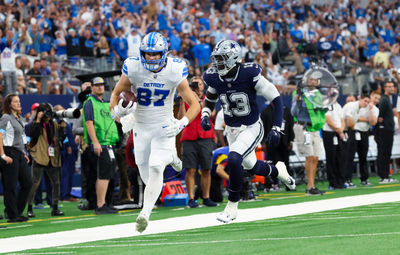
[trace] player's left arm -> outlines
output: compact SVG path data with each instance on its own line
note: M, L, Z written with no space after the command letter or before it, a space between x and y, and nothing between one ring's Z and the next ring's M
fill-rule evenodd
M282 100L278 91L276 87L264 77L261 74L255 86L255 90L257 91L257 94L262 96L266 99L272 104L273 108L273 127L276 127L280 132L281 123L282 125L283 113L283 105Z
M195 96L194 92L190 89L187 79L183 79L179 84L177 88L178 91L184 101L185 102L189 105L188 109L183 117L183 118L187 118L188 122L187 124L194 120L199 113L201 108L199 103Z

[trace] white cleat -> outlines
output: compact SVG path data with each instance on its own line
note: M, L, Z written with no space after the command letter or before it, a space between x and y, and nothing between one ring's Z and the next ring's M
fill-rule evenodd
M237 210L238 202L234 202L228 201L228 203L225 208L224 211L218 214L216 219L224 223L228 223L236 219L237 215Z
M275 165L278 171L278 178L291 190L295 190L296 187L295 180L288 174L286 166L283 162L280 161Z
M178 157L176 153L173 157L173 160L171 164L170 162L171 167L177 172L181 172L183 168L182 162L179 157Z
M149 221L148 217L143 214L139 214L139 215L136 220L136 231L140 232L141 233L147 228Z

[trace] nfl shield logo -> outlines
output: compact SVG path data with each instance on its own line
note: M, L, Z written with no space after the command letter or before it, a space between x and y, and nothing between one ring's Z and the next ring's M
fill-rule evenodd
M230 89L232 85L229 83L227 85Z
M154 77L155 80L157 77L157 75L155 73L153 77Z

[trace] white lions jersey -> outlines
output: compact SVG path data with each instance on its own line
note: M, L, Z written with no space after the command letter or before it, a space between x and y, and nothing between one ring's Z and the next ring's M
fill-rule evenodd
M132 85L132 90L136 95L138 104L135 113L135 119L137 123L164 123L172 118L173 118L173 105L176 88L188 75L188 69L185 62L178 58L167 57L167 62L163 69L156 73L150 71L144 68L139 57L130 57L126 59L122 68L122 73L128 77Z

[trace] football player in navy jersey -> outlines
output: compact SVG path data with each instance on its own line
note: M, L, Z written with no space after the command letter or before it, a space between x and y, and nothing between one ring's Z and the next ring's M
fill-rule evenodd
M289 175L283 162L278 162L275 166L256 159L255 148L261 141L263 137L263 126L256 101L256 96L260 95L273 104L274 120L272 129L266 138L267 146L275 146L279 143L283 113L282 101L279 93L273 84L261 75L261 67L255 63L241 63L240 46L233 40L221 40L215 47L211 55L212 66L203 75L203 79L208 87L205 100L203 105L201 125L204 130L209 130L211 126L209 117L219 97L223 109L228 141L230 149L227 166L229 170L228 202L224 211L217 216L217 220L227 223L235 219L237 215L237 211L243 179L243 170L247 170L252 174L277 177L291 189L295 189L295 180Z

